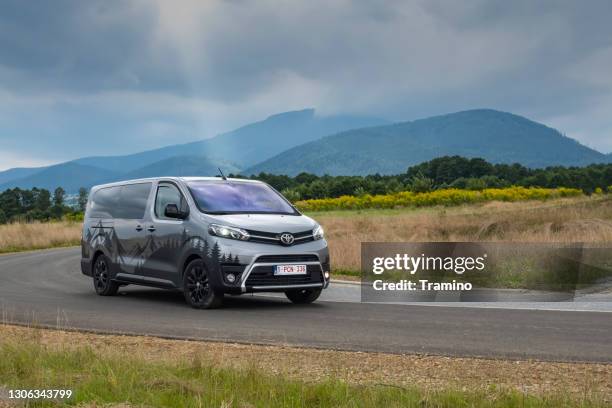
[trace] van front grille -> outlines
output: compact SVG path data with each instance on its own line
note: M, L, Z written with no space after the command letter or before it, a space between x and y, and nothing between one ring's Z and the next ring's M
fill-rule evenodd
M280 240L280 233L275 233L260 231L250 230L246 230L250 236L249 242L266 243L266 244L283 245ZM295 240L292 245L296 245L304 243L314 241L313 230L306 230L308 231L303 231L292 234Z
M288 275L274 276L274 266L266 266L262 265L253 267L245 283L246 287L261 286L278 286L293 285L323 283L321 268L320 265L307 265L307 273L303 275Z
M319 262L318 256L313 254L289 254L287 255L265 255L258 257L255 263L289 263L312 262Z

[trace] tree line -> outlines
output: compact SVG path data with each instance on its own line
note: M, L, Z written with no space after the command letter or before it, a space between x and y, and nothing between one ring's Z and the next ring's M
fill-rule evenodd
M344 195L389 194L402 191L425 192L448 188L456 188L472 190L480 190L486 188L500 188L513 186L553 188L565 187L582 189L587 194L600 190L607 191L612 184L612 164L595 164L583 167L571 167L557 166L538 169L532 169L518 164L492 164L481 158L470 159L458 156L444 156L408 168L406 172L397 175L337 176L319 176L307 173L302 173L294 177L264 173L248 177L237 175L232 176L261 180L266 182L281 192L292 201L323 198L334 198Z
M28 189L15 188L6 190L0 193L0 224L9 222L22 221L47 221L55 219L57 220L65 218L80 219L85 209L88 195L88 190L84 188L80 189L75 205L68 205L66 202L66 193L63 188L59 187L54 190L53 195L49 190L36 188Z
M389 194L405 191L426 192L448 188L479 190L486 188L500 188L512 186L554 188L564 187L581 189L588 194L601 190L612 191L612 164L595 164L583 167L568 167L558 166L539 169L531 169L518 164L493 164L479 158L470 159L458 156L444 156L408 168L405 173L394 175L340 176L319 176L307 173L301 173L294 177L264 173L248 177L237 175L230 175L230 177L257 179L266 182L282 193L293 202L301 200L339 197L344 195L355 196ZM52 194L47 189L10 189L0 193L0 223L15 221L48 220L82 216L86 206L88 190L81 188L75 202L71 205L66 204L66 192L59 186Z

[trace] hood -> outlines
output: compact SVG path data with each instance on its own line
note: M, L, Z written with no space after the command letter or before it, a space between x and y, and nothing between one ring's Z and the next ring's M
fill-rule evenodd
M303 215L296 216L292 215L268 214L229 214L225 215L207 215L208 220L212 222L245 229L252 230L275 233L289 232L294 233L301 232L312 229L317 225L315 221L308 217Z

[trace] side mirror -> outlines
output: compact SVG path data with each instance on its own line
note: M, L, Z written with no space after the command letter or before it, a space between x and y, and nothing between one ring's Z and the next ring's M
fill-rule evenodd
M181 211L176 204L167 204L165 208L164 215L169 218L179 219L183 219L187 218L188 214L188 211Z

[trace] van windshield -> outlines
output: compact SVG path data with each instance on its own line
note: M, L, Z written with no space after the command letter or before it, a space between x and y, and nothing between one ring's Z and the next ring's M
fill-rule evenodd
M298 215L297 211L278 193L266 184L248 182L207 180L205 181L193 181L187 183L190 191L200 211L213 214L225 214L246 213Z

